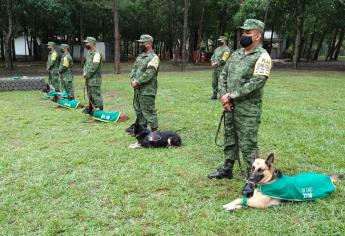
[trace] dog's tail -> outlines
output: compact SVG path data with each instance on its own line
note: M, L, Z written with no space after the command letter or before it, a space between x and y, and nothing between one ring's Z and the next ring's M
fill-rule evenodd
M343 175L334 174L330 174L332 175L329 175L331 179L332 182L335 183L342 179L343 177Z

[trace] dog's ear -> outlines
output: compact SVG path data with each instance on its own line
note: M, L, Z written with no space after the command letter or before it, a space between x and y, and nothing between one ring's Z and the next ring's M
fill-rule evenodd
M274 161L274 154L272 153L270 153L265 162L269 168L270 167L271 167Z

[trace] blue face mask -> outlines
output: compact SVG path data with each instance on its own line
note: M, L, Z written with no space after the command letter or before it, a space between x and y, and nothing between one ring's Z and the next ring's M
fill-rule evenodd
M240 39L240 45L245 48L249 46L253 43L252 38L251 36L246 36L242 35Z

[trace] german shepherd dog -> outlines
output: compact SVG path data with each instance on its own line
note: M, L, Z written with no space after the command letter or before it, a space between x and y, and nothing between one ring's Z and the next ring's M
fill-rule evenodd
M226 211L234 211L242 208L246 206L257 208L266 208L271 206L278 205L285 200L294 201L296 199L286 199L276 198L271 196L265 195L261 190L260 186L267 186L273 183L279 179L283 177L282 173L278 170L273 167L274 158L274 154L272 152L265 160L260 158L256 158L252 165L251 174L248 183L255 188L253 195L249 198L243 197L244 198L239 198L223 206ZM333 184L343 177L340 175L321 175L314 173L316 175L320 176L325 179L330 183L327 186L331 185L332 189L331 191L325 190L324 196L326 196L335 190ZM321 190L319 183L318 189L322 191L325 185L321 185ZM279 189L284 193L289 190L285 189ZM300 179L301 182L307 181L305 178ZM313 175L313 173L308 173L302 176L306 176L309 174ZM280 186L289 187L286 185L282 185ZM314 188L311 184L310 189ZM313 199L303 199L306 200L315 200ZM299 201L304 201L302 200L296 200Z
M135 144L130 145L129 148L138 148L142 147L147 148L151 147L155 148L170 147L179 147L182 145L182 141L180 136L175 132L171 131L166 131L162 132L156 131L152 132L148 129L144 127L137 122L134 125L134 135L136 138L138 142Z
M51 100L56 103L60 100L65 99L63 98L59 95L55 94L54 97L53 96ZM78 108L84 108L84 105L80 103L79 103L77 107ZM55 108L61 108L61 106L56 105Z

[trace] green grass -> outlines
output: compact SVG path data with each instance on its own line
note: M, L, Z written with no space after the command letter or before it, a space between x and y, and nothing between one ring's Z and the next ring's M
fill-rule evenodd
M130 116L130 122L114 124L86 124L81 122L87 118L78 111L53 108L53 103L44 99L40 91L22 92L0 92L0 99L0 156L0 235L248 235L342 235L345 231L344 181L338 184L336 192L326 199L315 202L301 203L288 203L267 210L246 209L233 213L223 211L222 206L240 195L243 184L236 167L234 180L210 181L206 176L223 162L222 150L214 145L214 136L221 113L220 103L207 100L210 93L211 71L182 73L160 73L157 101L158 116L161 130L178 130L185 144L180 149L152 149L130 150L126 147L136 140L124 134L124 129L135 120L132 108L132 94L126 74L116 77L106 77L102 83L106 110L122 110ZM345 174L345 118L344 79L343 74L334 72L278 71L273 72L265 88L263 115L260 130L260 146L262 157L273 151L276 155L276 165L286 174L308 171ZM84 102L82 94L83 88L81 78L75 77L77 98Z

